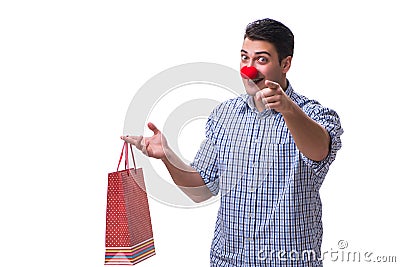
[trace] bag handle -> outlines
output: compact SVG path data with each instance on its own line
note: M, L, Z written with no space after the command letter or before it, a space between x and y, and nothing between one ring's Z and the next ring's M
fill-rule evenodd
M137 169L134 155L133 151L132 144L129 144L132 158L134 166L135 173L136 173L136 169Z
M119 163L118 161L117 171L119 170L120 164L122 160L125 151L125 170L129 170L129 161L128 152L129 148L128 147L128 143L126 142L124 142L120 156ZM137 168L135 160L133 151L132 144L129 144L130 146L131 153L133 161L134 167L135 173Z

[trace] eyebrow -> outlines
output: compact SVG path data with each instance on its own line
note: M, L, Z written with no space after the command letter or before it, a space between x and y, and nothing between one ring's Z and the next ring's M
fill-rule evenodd
M269 52L265 51L258 51L254 53L257 55L262 54L266 54L270 56L272 56ZM242 52L247 54L248 52L245 50L241 49L241 53Z

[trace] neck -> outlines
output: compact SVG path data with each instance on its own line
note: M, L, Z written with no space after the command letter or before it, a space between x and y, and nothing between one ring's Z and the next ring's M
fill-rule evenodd
M283 82L279 84L282 86L280 87L284 90L282 91L286 91L286 90L288 86L288 82L286 78L285 78Z

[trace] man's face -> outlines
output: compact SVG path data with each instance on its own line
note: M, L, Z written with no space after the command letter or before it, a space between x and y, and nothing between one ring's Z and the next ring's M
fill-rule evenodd
M260 90L266 87L264 82L267 80L273 81L283 85L286 79L286 73L289 69L285 67L286 60L291 60L287 58L282 61L282 65L279 61L278 54L274 45L266 41L252 40L245 38L243 44L241 52L241 58L240 69L245 66L252 66L257 69L258 73L255 79L251 80L247 79L242 79L247 93L253 96Z

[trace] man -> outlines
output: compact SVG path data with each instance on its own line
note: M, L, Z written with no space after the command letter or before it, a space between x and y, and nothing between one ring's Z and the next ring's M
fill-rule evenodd
M133 144L148 156L161 159L169 171L175 183L196 202L203 201L220 192L221 204L218 214L211 250L210 266L321 266L320 253L322 238L321 203L319 195L319 189L329 168L341 146L340 136L343 132L338 115L333 111L295 92L286 77L291 65L293 55L294 37L289 28L277 21L270 19L263 19L251 23L247 26L241 53L241 67L255 67L257 71L256 77L252 79L243 78L246 94L223 103L214 109L208 120L206 127L206 139L202 144L192 164L187 166L169 147L162 133L151 122L147 125L154 133L153 137L145 138L141 136L120 137L124 140Z

